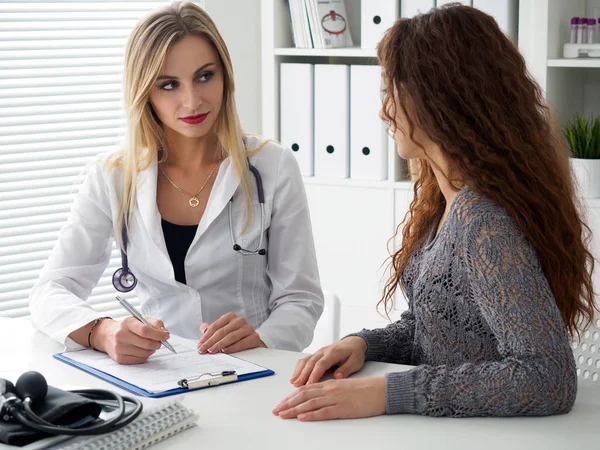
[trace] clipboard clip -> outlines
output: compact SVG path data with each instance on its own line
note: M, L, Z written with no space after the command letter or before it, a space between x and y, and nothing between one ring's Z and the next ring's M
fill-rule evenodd
M223 372L209 373L204 373L194 377L180 380L176 383L182 388L191 389L197 389L203 387L208 387L233 382L239 380L236 371L221 371Z

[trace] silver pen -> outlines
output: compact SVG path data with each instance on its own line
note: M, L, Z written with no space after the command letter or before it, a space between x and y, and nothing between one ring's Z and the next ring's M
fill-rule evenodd
M123 307L134 317L139 320L146 325L152 327L152 325L130 304L124 299L117 295L116 298ZM166 341L160 341L167 349L176 354L176 350Z

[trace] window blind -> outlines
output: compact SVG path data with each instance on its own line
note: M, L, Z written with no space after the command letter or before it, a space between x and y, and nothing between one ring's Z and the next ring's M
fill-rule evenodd
M153 8L170 3L169 1L74 0L58 2L44 0L35 2L24 1L0 2L0 316L17 317L29 315L28 296L57 239L60 228L65 222L86 165L100 153L115 150L123 140L125 125L122 109L122 79L123 57L127 38L137 21ZM114 245L110 263L87 302L100 313L117 317L125 314L114 298L115 294L111 279L113 273L120 265L120 254Z

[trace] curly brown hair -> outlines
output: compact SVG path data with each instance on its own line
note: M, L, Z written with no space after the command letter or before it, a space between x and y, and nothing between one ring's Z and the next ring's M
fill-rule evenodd
M536 251L568 332L573 335L594 320L594 296L592 278L594 259L588 248L591 234L580 213L565 146L560 141L541 90L527 70L525 62L515 45L502 32L492 17L474 8L460 5L449 5L409 19L399 19L386 34L378 46L378 58L383 70L387 91L382 110L385 118L393 127L399 127L394 110L399 106L406 117L410 139L416 128L423 130L430 140L441 148L449 167L449 180L459 179L505 209ZM421 246L445 202L429 161L419 158L414 189L414 198L403 221L396 230L397 236L403 224L402 245L390 258L390 276L378 306L384 304L387 314L391 309L395 292L409 257Z

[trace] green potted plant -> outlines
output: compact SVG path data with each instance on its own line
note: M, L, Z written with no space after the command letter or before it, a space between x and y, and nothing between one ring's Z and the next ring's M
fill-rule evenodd
M567 121L564 128L564 135L570 148L572 156L570 160L573 173L580 190L580 194L585 197L600 197L600 116L587 118L584 115L577 113L572 121Z

